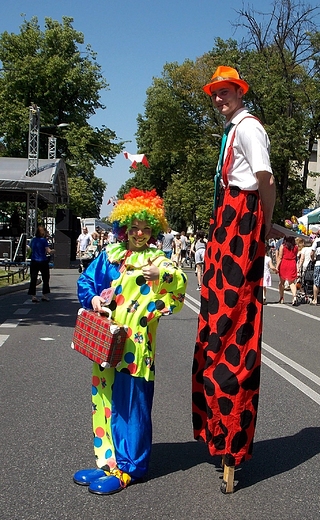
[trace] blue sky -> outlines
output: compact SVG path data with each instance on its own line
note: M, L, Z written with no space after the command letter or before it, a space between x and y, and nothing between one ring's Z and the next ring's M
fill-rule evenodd
M0 10L0 34L4 31L18 33L23 20L21 16L22 12L28 21L32 16L37 16L41 27L46 16L62 22L62 16L69 16L74 18L73 28L84 33L85 41L97 54L97 62L101 65L103 74L109 85L109 90L102 92L101 102L108 108L96 114L91 123L95 126L105 125L116 132L118 138L129 141L125 149L131 153L136 153L135 133L137 129L136 118L139 113L143 113L147 87L151 86L153 77L160 77L165 62L175 62L182 63L186 59L195 59L213 48L216 37L241 39L240 31L235 32L232 24L237 18L237 11L243 6L243 1L227 0L219 2L215 0L92 0L85 2L78 0L2 0ZM129 170L130 162L121 155L116 158L113 168L97 168L96 175L108 183L101 211L101 217L106 216L112 207L106 205L108 198L116 194L121 185L130 177ZM255 0L253 9L265 12L270 10L271 3L267 0ZM309 0L308 4L315 5L320 4L313 0Z

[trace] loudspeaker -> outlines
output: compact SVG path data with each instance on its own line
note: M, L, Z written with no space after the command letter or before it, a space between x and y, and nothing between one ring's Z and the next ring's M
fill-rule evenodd
M57 209L56 217L55 219L56 229L63 231L67 231L72 229L72 214L71 210L67 209Z
M54 246L55 251L54 256L54 268L63 269L70 269L71 251L71 239L68 235L57 229L56 228Z

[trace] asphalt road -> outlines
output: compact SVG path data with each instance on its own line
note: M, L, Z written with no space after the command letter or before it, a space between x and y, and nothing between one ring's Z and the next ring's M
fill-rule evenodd
M278 294L275 288L268 289L268 304L264 308L264 337L261 393L253 459L236 471L237 489L232 495L223 495L219 490L222 475L218 466L219 460L208 456L206 446L193 441L191 419L191 370L199 300L194 273L188 269L189 283L185 308L177 315L162 319L159 326L157 352L157 378L153 413L154 425L154 442L148 480L109 497L92 495L88 490L73 483L72 476L77 469L94 466L91 429L91 362L70 348L78 304L76 293L77 269L51 271L52 300L48 303L32 304L25 290L0 297L0 520L91 520L95 519L212 520L317 520L320 516L320 307L277 305Z

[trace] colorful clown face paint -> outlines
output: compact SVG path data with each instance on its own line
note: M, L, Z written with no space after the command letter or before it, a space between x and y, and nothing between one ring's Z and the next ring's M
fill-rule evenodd
M152 232L151 226L145 221L135 219L132 221L132 225L130 229L128 229L128 249L134 251L140 251L146 249L147 244L150 239Z

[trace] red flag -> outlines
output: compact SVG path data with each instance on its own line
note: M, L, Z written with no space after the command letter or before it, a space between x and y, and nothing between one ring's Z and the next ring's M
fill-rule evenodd
M143 164L147 167L149 168L150 166L146 157L145 154L131 154L126 151L125 150L124 155L125 158L130 160L132 164L131 163L132 168L136 169L138 163L142 163Z
M107 203L107 205L112 204L114 206L115 206L117 202L117 198L114 196L113 196L110 198L109 199Z

